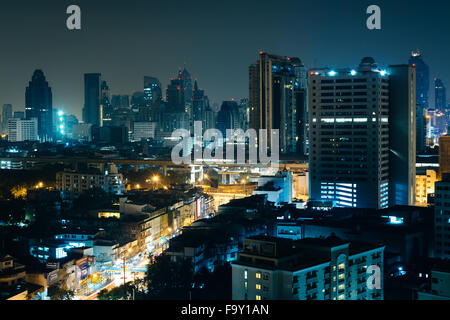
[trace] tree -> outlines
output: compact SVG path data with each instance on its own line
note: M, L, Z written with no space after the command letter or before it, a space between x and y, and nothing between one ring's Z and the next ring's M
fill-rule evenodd
M194 276L192 264L189 260L175 261L171 261L170 257L166 255L162 255L156 259L155 263L149 266L147 276L148 292L147 299L159 299L184 300L189 298L189 294L192 289L192 285L194 281Z
M111 203L111 198L103 189L99 188L92 188L82 193L74 202L74 209L78 211L83 212L91 210L100 209L108 207Z
M48 295L51 299L52 300L73 300L73 299L75 295L73 291L71 290L66 290L62 288L55 286L53 286L48 288Z
M97 296L99 300L132 300L134 294L136 290L135 286L129 283L122 285L119 287L114 288L110 290L104 289L99 292L98 296Z

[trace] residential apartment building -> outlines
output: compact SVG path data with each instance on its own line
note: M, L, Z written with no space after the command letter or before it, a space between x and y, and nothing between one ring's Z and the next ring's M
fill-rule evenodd
M383 300L384 294L383 290L384 286L383 274L384 266L384 246L342 241L338 238L333 236L326 238L307 238L296 241L289 239L258 236L244 240L243 251L239 253L237 261L232 263L232 300Z
M104 190L105 192L119 195L125 193L125 186L123 182L123 175L117 172L117 170L113 165L111 170L97 171L98 170L79 171L75 170L58 172L56 175L56 188L61 191L63 198L75 197L88 190L94 188L99 188Z

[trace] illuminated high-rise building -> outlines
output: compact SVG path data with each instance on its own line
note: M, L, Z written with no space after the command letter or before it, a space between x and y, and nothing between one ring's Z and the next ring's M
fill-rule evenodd
M352 69L314 69L310 71L308 87L309 106L310 150L309 160L310 170L310 199L334 201L336 205L341 207L384 208L396 204L415 205L415 87L414 68L410 66L392 66L386 70L379 68L372 57L363 58L358 68Z
M271 130L279 130L279 148L281 153L289 153L302 152L298 146L302 134L305 130L305 122L300 121L305 118L306 106L306 74L304 66L299 58L294 58L281 56L260 52L259 61L249 66L249 86L250 120L249 118L250 127L256 130L263 129L267 129L268 139L267 139L269 149L273 145L270 136Z

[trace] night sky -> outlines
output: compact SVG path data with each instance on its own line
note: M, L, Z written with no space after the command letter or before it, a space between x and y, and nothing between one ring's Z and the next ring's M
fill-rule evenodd
M197 1L175 0L170 1L140 0L115 1L109 0L16 0L0 2L0 105L11 102L15 110L23 110L25 89L34 70L38 68L43 70L53 90L53 107L75 114L80 120L83 103L83 73L100 72L108 83L113 94L129 94L143 90L143 75L158 77L165 88L170 78L175 76L179 67L185 64L193 77L198 79L200 87L204 89L212 102L248 97L248 66L257 59L260 49L275 54L300 57L308 68L325 66L336 67L356 66L363 56L372 56L382 65L407 63L411 51L419 47L431 71L430 77L441 77L450 91L450 18L450 0L417 1L413 0L294 0L273 1L261 0L205 0ZM82 31L69 31L66 27L66 7L71 4L80 5L82 12ZM372 4L380 5L382 12L382 31L371 31L366 28L366 8ZM432 106L434 96L430 90Z

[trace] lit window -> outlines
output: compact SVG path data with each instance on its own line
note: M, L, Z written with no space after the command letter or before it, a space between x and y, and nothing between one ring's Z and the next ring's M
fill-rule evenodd
M261 290L261 285L260 284L256 284L256 290Z
M257 279L261 279L261 273L256 273L256 277Z
M261 296L260 295L256 295L256 300L261 300Z
M246 269L244 272L244 279L247 279L248 275L248 271Z

